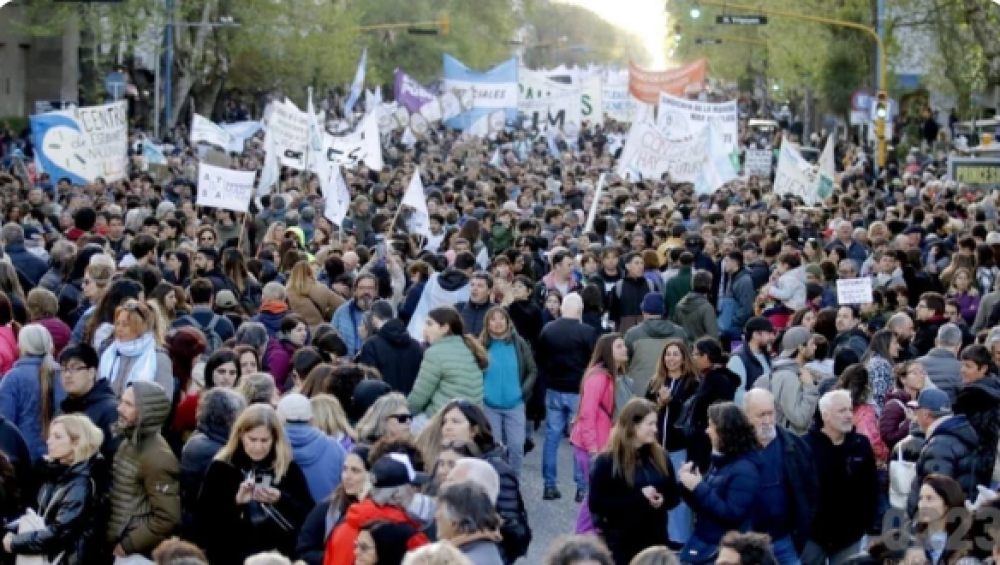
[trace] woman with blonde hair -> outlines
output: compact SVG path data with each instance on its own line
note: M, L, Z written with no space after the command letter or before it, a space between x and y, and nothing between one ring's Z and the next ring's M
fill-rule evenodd
M99 561L99 548L101 540L98 536L99 494L93 488L95 460L103 441L103 433L84 415L72 414L61 416L53 420L48 433L46 462L41 469L43 480L37 499L38 514L45 522L45 528L23 533L7 533L3 539L3 547L7 553L19 556L40 556L65 565L81 565Z
M37 461L46 454L46 441L50 425L65 397L60 377L60 368L52 356L52 339L45 327L35 324L29 324L20 330L18 337L19 358L0 383L0 414L19 429L26 441L33 460Z
M393 392L380 397L375 402L367 411L356 426L359 443L371 445L386 437L395 439L411 438L411 431L410 424L412 420L412 416L408 406L406 397L399 393Z
M291 310L303 318L313 332L319 325L332 319L334 313L344 303L344 299L328 288L319 283L307 261L299 261L292 268L286 287L288 304Z
M169 398L173 398L175 385L170 357L165 350L159 345L154 331L157 314L145 304L135 299L129 299L116 309L114 315L114 340L101 355L98 378L108 380L119 399L127 385L138 380L154 381L162 387Z
M269 405L257 404L245 409L233 426L228 442L218 453L206 472L195 512L195 523L202 536L206 553L213 565L242 565L246 558L262 551L277 550L284 554L293 555L297 533L313 504L304 474L292 458L292 450L277 412Z
M320 394L310 398L313 415L312 425L328 436L333 438L349 453L357 440L357 433L351 425L339 401L334 395Z

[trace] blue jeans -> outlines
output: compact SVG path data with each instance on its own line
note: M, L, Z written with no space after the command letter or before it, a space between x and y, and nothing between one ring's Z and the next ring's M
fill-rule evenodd
M668 512L668 524L667 531L669 540L675 543L682 544L686 543L691 536L693 531L693 515L691 509L682 501L673 509ZM674 470L675 476L678 476L679 470L683 464L687 461L687 450L680 450L679 451L669 452L669 460ZM684 488L678 485L677 489Z
M507 447L508 461L515 474L519 477L524 457L524 447L526 435L526 425L525 406L523 403L516 407L509 409L496 409L484 405L483 410L486 415L495 438Z
M542 467L543 481L546 488L557 487L557 470L558 450L564 431L574 418L579 400L579 394L559 392L547 389L545 398L546 408L546 424L545 437L542 456ZM585 490L587 483L587 477L573 464L574 480L578 489Z
M772 550L778 565L802 565L799 556L791 537L787 535L772 542Z

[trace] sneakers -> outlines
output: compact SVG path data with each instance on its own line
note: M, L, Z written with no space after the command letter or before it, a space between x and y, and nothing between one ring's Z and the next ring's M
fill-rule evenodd
M559 490L555 487L545 487L543 494L543 500L553 500L561 498L561 494Z
M575 496L575 502L578 503L584 502L583 501L586 495L586 490L577 488Z

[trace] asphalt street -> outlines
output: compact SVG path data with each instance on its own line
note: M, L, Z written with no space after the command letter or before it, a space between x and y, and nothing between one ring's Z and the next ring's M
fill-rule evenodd
M558 536L574 533L579 504L574 502L576 487L573 480L573 451L567 438L562 438L559 449L558 470L558 484L563 498L552 501L542 501L543 487L541 457L544 440L544 424L534 435L535 447L525 458L520 478L521 490L527 509L529 522L533 533L533 539L526 557L519 560L519 564L540 564L549 546Z

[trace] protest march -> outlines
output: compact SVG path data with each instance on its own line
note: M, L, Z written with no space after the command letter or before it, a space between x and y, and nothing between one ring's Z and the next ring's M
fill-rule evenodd
M728 79L711 57L672 53L671 64L558 62L564 39L544 46L550 64L530 66L523 51L482 66L445 50L431 72L390 66L374 42L358 49L340 86L273 89L252 106L235 93L212 109L186 102L175 124L119 94L30 112L22 132L0 122L0 534L0 563L23 565L511 565L842 565L850 564L980 565L1000 559L1000 152L991 118L959 123L953 110L912 98L859 84L845 115L811 116L814 107L774 88ZM762 16L725 14L720 24L756 26Z

